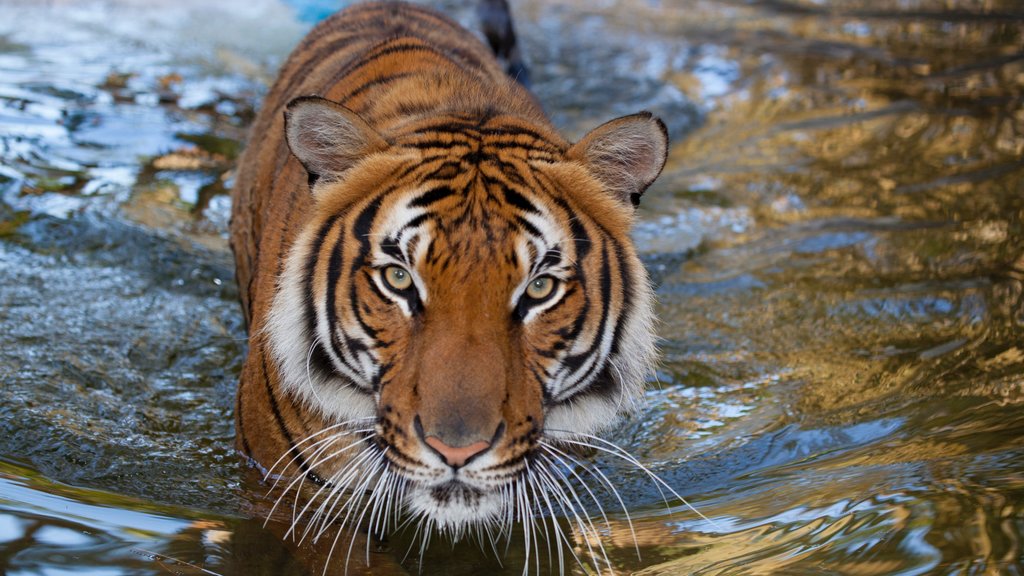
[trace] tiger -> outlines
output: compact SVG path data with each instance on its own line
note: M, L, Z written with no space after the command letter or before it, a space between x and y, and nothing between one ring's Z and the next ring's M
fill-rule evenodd
M491 528L557 512L570 503L541 500L556 474L546 470L571 460L565 443L595 436L640 406L656 357L653 289L629 235L639 200L662 171L668 152L668 133L662 120L646 111L607 121L572 143L561 137L529 90L506 71L487 45L447 16L421 6L396 1L351 5L316 25L287 58L254 120L233 184L230 239L249 340L237 391L236 448L246 459L307 504L293 504L319 526L373 524L376 531L394 530L399 515L458 539L480 527Z

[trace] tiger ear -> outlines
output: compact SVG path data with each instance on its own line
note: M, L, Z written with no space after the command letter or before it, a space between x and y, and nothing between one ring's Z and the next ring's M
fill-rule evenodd
M312 180L319 178L330 180L336 179L360 160L371 153L385 149L389 145L375 130L354 112L339 104L319 97L310 96L296 98L287 104L285 112L285 124L286 138L289 148L307 170Z
M601 183L620 201L637 207L641 196L661 172L667 159L668 145L667 129L660 119L645 111L610 121L594 129L568 150L567 157L582 162Z

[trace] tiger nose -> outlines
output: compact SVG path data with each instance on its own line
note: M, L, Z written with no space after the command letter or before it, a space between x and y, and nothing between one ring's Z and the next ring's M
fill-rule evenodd
M448 421L448 426L429 426L425 428L418 414L414 419L413 425L419 439L440 456L450 467L457 468L463 466L472 458L484 452L496 444L504 432L505 424L501 422L489 440L485 440L487 434L473 433L465 429L464 422L459 419L461 425L457 426Z
M472 457L488 449L492 445L488 442L482 441L475 442L466 446L458 447L453 447L446 444L436 436L430 436L425 438L425 443L434 450L440 454L449 465L456 468L462 466Z

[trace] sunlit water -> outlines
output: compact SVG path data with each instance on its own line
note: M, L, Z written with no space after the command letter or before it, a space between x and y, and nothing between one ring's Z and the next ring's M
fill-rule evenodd
M1024 559L1024 9L1015 1L859 1L553 2L513 2L538 95L566 134L577 135L608 118L646 108L666 118L675 141L664 177L646 196L635 237L658 287L662 363L645 411L608 435L661 477L710 521L657 488L636 466L602 454L589 458L618 484L630 517L608 491L594 489L612 529L604 542L615 571L658 574L1020 574ZM302 574L308 568L248 513L263 493L232 452L234 387L246 344L225 240L231 168L261 93L293 43L333 6L320 1L7 2L0 10L0 574ZM469 574L503 569L473 544L436 546L405 558L408 536L370 550L380 573ZM524 549L514 542L503 560L506 573L520 574ZM471 6L451 0L442 7L473 27Z

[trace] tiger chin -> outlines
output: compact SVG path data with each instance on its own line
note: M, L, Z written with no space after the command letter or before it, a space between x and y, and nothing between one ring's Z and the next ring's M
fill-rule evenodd
M249 327L249 351L240 380L236 413L237 448L297 501L288 504L308 526L291 529L316 540L329 527L369 526L378 534L393 530L401 517L412 518L419 528L460 536L479 528L509 532L511 525L579 510L580 501L558 500L559 469L575 461L567 446L585 443L640 403L653 360L652 290L629 236L636 203L664 166L669 142L663 122L645 112L609 121L570 144L557 133L531 94L509 76L488 47L448 18L422 7L391 2L354 5L319 24L290 55L256 119L233 186L231 238L244 313Z

